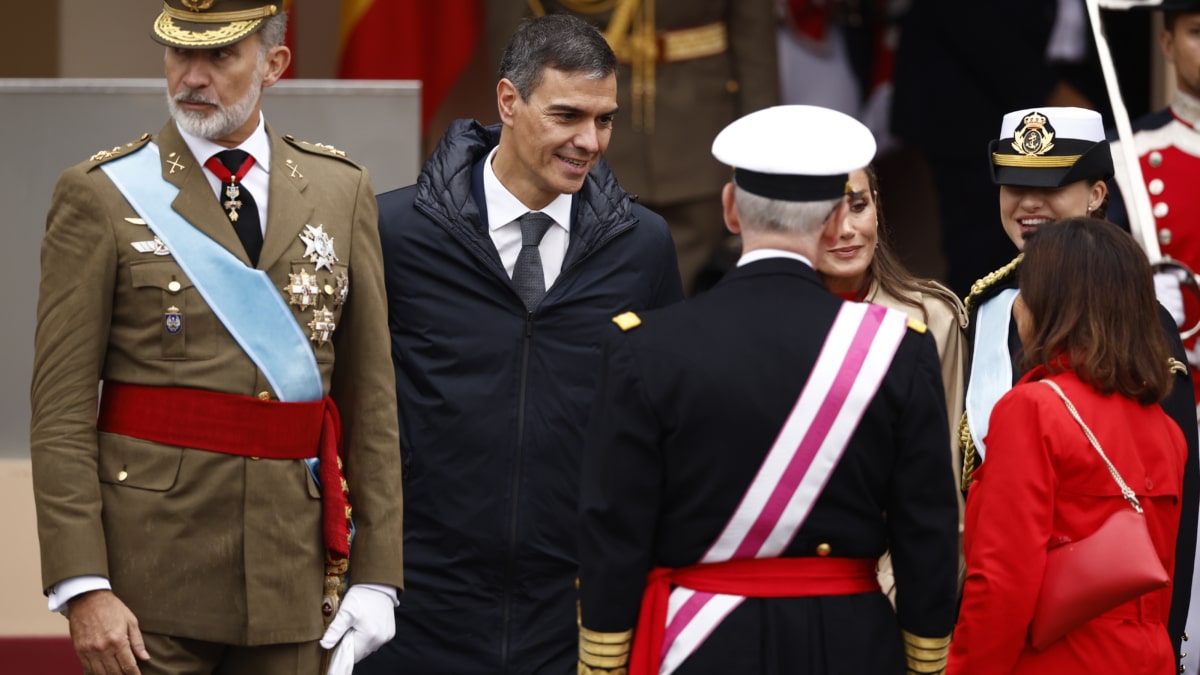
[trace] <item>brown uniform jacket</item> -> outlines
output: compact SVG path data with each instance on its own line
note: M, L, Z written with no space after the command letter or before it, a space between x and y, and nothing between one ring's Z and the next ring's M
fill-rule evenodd
M109 577L116 595L134 611L143 630L231 644L258 644L312 640L321 636L324 561L319 494L302 461L255 459L163 445L96 431L99 381L195 388L248 396L275 393L170 255L138 252L132 244L154 236L99 167L109 156L139 151L147 137L66 170L55 189L43 243L32 390L31 447L44 587L78 575ZM316 272L322 289L343 271L349 277L349 295L340 308L323 295L338 322L331 341L314 349L326 394L333 396L342 416L346 474L357 531L351 558L352 581L402 586L400 470L397 423L375 198L367 171L330 150L278 136L268 129L272 150L267 225L259 266L281 290L294 272L314 270L300 238L307 224L324 226L339 259L333 270ZM181 189L172 207L200 230L249 263L232 226L173 121L154 138L162 156L162 177ZM173 335L164 329L164 315L171 307L182 313L184 330ZM312 319L313 307L291 307L302 327Z

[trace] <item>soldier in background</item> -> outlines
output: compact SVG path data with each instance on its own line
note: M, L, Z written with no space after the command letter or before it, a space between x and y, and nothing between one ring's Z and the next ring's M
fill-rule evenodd
M1200 0L1166 0L1157 9L1163 10L1163 28L1157 39L1167 61L1175 67L1175 94L1170 106L1132 121L1133 142L1145 185L1150 197L1160 252L1196 271L1200 261L1200 195L1194 188L1200 165L1200 38ZM1176 580L1171 616L1172 639L1181 652L1181 673L1200 671L1200 649L1193 644L1200 633L1200 598L1177 590L1200 587L1194 572L1185 580L1194 557L1177 555ZM1181 291L1181 276L1174 270L1155 274L1156 296L1181 328L1188 329L1200 322L1200 303L1194 293ZM1119 140L1111 142L1117 190L1110 191L1109 219L1128 228L1131 188ZM1180 522L1179 549L1187 552L1197 536L1197 516L1194 498L1185 490L1185 508ZM1191 368L1194 395L1200 382L1200 357L1195 334L1182 342Z

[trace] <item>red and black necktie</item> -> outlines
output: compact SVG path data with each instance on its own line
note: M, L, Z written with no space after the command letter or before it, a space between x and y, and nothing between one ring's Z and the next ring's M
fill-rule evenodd
M222 204L253 266L257 266L263 242L262 229L256 202L252 195L241 182L255 162L254 157L241 150L224 150L206 160L205 166L217 176L224 186L224 199Z

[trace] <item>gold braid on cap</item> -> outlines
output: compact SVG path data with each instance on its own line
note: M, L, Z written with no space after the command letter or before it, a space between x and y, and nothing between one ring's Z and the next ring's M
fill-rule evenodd
M1054 168L1073 167L1082 155L1056 156L1014 155L1008 154L992 153L993 164L997 166L1032 168Z
M212 12L186 11L175 9L164 3L163 8L163 14L180 21L196 23L224 23L255 20L276 15L279 11L278 6L273 4L254 9L224 12Z

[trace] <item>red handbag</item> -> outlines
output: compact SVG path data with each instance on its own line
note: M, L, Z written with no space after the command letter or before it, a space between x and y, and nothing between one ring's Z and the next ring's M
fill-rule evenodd
M1119 511L1111 516L1090 536L1049 549L1041 587L1030 630L1031 644L1035 650L1043 650L1068 632L1104 613L1149 592L1166 586L1171 582L1150 537L1141 506L1133 490L1127 486L1069 400L1055 382L1040 380L1055 390L1104 462L1132 509Z

